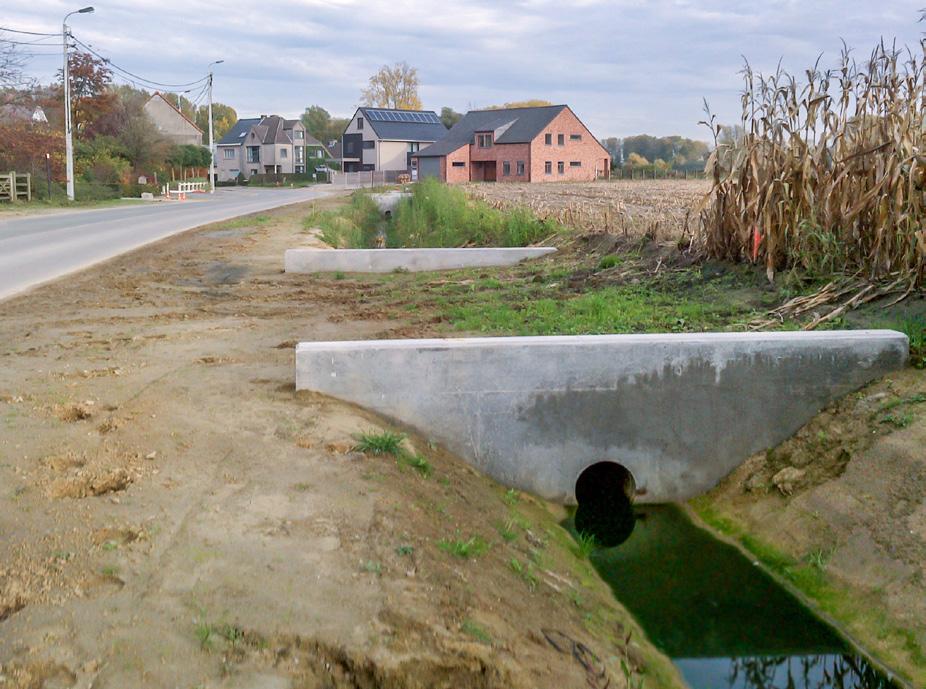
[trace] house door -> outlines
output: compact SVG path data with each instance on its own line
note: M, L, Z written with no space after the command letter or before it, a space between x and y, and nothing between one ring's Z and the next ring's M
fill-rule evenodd
M489 182L496 182L496 177L497 167L495 161L491 161L483 163L484 181Z

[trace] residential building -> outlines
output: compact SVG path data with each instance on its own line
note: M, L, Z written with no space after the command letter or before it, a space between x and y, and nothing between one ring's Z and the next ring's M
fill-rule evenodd
M155 93L145 103L144 110L160 134L174 144L179 145L203 145L203 133L201 129L160 93Z
M216 156L217 180L222 181L233 181L240 175L247 179L256 174L299 174L307 172L307 147L314 149L319 143L309 136L300 119L288 120L275 115L240 120L218 141Z
M380 108L360 107L355 113L342 136L342 168L345 172L372 171L402 172L411 170L411 156L422 148L441 140L446 136L447 132L438 115L432 111L401 110Z
M524 182L587 181L610 174L610 154L566 104L549 106L470 111L448 132L446 138L412 155L412 164L417 170L418 178L435 177L450 183L474 181Z

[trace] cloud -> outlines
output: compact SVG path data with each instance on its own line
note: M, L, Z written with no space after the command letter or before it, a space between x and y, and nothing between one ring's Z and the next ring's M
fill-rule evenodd
M370 74L382 65L403 59L418 68L424 105L435 110L446 104L459 110L536 97L571 104L597 135L628 135L642 132L707 137L699 126L702 98L706 98L724 122L737 119L742 55L759 71L772 71L781 58L784 68L801 73L824 51L824 65L836 60L842 37L864 57L883 35L913 45L920 39L919 8L923 0L897 0L879 4L866 0L772 0L757 4L723 0L352 0L280 0L272 4L227 0L220 7L204 0L101 0L94 15L71 18L74 34L127 69L159 81L174 83L199 79L212 59L226 60L216 71L216 99L231 105L243 116L273 112L294 117L310 104L320 104L334 114L350 115ZM77 5L56 0L5 0L2 24L30 30L58 30L63 14ZM35 75L50 81L59 65L54 56L39 56L32 65Z

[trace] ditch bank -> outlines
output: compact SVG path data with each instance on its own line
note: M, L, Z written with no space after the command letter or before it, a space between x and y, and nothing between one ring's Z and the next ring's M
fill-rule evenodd
M0 684L5 689L41 686L148 687L178 686L502 687L680 687L681 678L598 577L559 522L565 516L552 506L501 487L422 436L408 438L400 455L356 451L359 436L393 431L383 420L344 404L293 390L293 343L308 339L394 337L411 322L344 301L343 283L280 274L279 255L298 238L306 207L288 207L187 232L1 303L0 434Z

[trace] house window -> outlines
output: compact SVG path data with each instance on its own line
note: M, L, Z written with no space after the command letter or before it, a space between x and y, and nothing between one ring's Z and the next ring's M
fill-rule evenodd
M557 137L557 144L561 146L565 144L565 135L563 134L558 134Z
M559 161L557 164L557 170L559 174L564 174L564 172L565 166L563 161Z
M235 149L231 148L223 148L223 155L224 159L228 160L232 160L236 158L236 153Z
M366 150L374 149L375 147L375 141L373 140L365 140L362 144L363 149L368 149Z
M298 166L295 166L295 171L297 174L301 174L305 173L305 167L300 165L296 165Z
M573 141L581 141L582 139L582 135L580 134L574 134L570 135L570 140Z
M280 158L285 160L288 156L288 152L286 148L280 148Z
M294 130L296 140L297 139L304 139L304 132L300 130Z
M550 161L546 161L545 164L544 172L548 175L552 174L552 162Z
M256 169L251 169L250 172L251 175L256 175L258 172L258 170Z
M461 161L457 161L459 162L452 162L452 167L461 168L465 167L465 162Z
M525 165L524 161L518 161L516 167L516 172L517 176L524 176L525 170Z
M260 163L260 146L247 146L247 162L252 163Z
M573 168L578 168L582 167L582 165L581 161L571 161L570 163L570 167Z
M354 141L350 141L345 143L344 148L344 152L348 154L353 154L354 152Z
M420 151L420 142L409 142L407 145L407 153L414 153Z
M320 159L321 159L324 157L324 153L322 149L318 149L316 152L316 157Z
M479 148L488 148L492 147L492 134L477 134L477 144Z
M357 129L362 131L363 127L363 118L358 116L357 121Z
M509 176L511 172L511 168L510 163L509 161L504 161L503 164L503 175L505 176Z
M545 136L545 145L552 145L552 134L550 133L546 133Z

